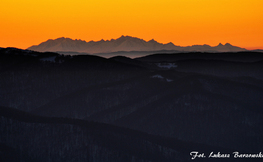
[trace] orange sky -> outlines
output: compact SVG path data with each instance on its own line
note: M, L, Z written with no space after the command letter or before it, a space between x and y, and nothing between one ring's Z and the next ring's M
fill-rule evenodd
M26 48L32 45L38 44L49 39L54 39L60 37L69 37L73 39L80 39L88 41L92 40L97 41L101 39L115 39L123 35L128 35L141 38L147 40L154 38L157 42L165 43L172 42L176 45L184 46L198 44L208 44L214 46L220 42L224 44L228 42L234 45L250 49L257 48L263 49L263 0L1 0L0 5L0 47L11 47Z

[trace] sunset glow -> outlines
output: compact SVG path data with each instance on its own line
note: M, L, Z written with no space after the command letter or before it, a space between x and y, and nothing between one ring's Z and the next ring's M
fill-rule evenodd
M223 44L228 42L234 45L250 49L263 48L263 14L262 10L263 4L263 0L125 0L73 0L37 0L1 0L0 7L1 12L0 17L0 47L16 47L25 49L32 45L38 44L49 39L54 39L60 37L68 37L74 39L80 39L88 41L92 40L97 41L101 39L115 39L123 35L128 35L148 40L153 38L160 43L165 43L172 42L176 45L185 46L197 44L207 44L214 46L221 42Z

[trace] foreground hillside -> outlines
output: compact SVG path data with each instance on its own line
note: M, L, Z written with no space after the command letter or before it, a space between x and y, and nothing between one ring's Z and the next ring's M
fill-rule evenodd
M188 152L191 148L193 146L204 151L209 146L205 146L198 144L184 142L174 139L165 138L127 129L104 124L72 119L60 118L51 118L36 116L10 108L1 107L1 123L0 121L1 139L1 159L5 161L106 161L172 161L176 160L183 161L187 160Z

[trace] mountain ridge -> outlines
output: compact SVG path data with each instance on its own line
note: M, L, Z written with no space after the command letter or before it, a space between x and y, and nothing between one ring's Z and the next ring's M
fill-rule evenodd
M61 37L56 39L48 39L47 41L43 42L38 45L33 45L27 49L42 52L47 52L45 51L54 52L62 51L65 52L79 52L92 54L101 53L109 53L123 51L129 52L130 51L150 51L171 50L175 50L185 52L231 52L246 51L246 49L231 45L229 42L224 45L220 43L216 46L211 46L206 44L202 45L183 46L179 46L175 45L171 42L164 44L165 43L160 43L153 39L146 41L137 37L127 36L122 35L122 36L116 39L106 40L102 39L99 41L90 41L88 42L84 40L76 39L74 40L70 38Z

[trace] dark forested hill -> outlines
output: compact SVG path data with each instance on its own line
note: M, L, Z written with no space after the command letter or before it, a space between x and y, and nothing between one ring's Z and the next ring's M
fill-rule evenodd
M0 48L0 114L1 118L0 155L3 159L10 159L15 161L167 161L190 160L190 152L194 150L209 152L217 150L223 152L239 151L246 153L257 153L261 151L263 144L263 99L263 54L258 52L220 53L157 54L134 59L120 56L107 59L98 56L86 55L67 56L54 53L43 53L12 48Z

